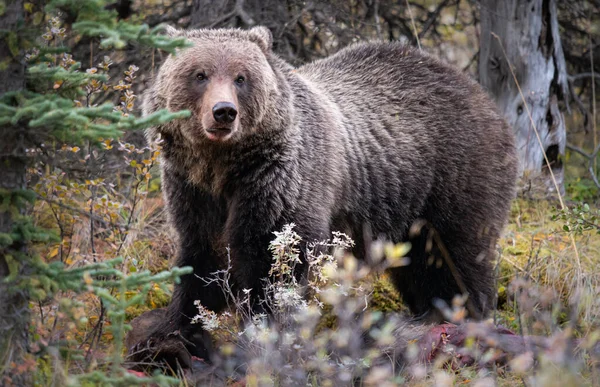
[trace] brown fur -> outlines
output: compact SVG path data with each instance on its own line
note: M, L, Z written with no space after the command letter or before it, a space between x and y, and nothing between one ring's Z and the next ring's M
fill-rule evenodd
M273 232L291 221L305 241L326 238L333 229L347 232L358 242L354 253L362 259L367 255L370 236L411 242L410 265L389 272L413 313L429 320L440 319L432 304L436 298L449 302L456 293L468 293L471 317L483 318L492 305L494 293L491 266L493 248L505 222L514 192L516 161L512 132L480 87L458 71L421 52L398 43L362 43L347 48L333 56L294 70L271 51L271 37L264 27L247 31L226 29L214 30L171 31L188 38L194 46L166 59L152 88L146 94L144 109L147 114L162 108L191 110L192 117L156 127L148 132L148 138L163 137L163 189L170 218L180 242L178 265L192 265L195 276L185 276L176 288L166 319L150 336L157 340L176 330L186 337L196 336L197 328L188 322L195 313L194 300L218 312L227 305L221 290L198 279L224 267L228 246L232 265L232 286L236 289L251 289L255 298L261 296L262 278L268 275L271 259L267 248ZM214 123L210 115L211 105L223 101L234 103L239 115L225 128L229 134L216 138L206 135ZM192 341L187 348L198 356L207 356L201 341ZM233 82L242 74L246 81L242 87ZM197 73L203 71L208 80L198 82Z

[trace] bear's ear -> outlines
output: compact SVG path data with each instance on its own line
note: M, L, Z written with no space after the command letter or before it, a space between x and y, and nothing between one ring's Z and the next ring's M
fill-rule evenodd
M176 28L169 25L164 25L163 32L166 35L173 38L178 37L180 37L184 36L184 31L179 30Z
M250 41L257 43L262 50L266 53L270 52L272 48L272 35L269 29L263 26L259 26L253 28L249 30L249 37Z

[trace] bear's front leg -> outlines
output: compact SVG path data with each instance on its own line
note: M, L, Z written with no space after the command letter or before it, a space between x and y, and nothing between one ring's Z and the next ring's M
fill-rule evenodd
M216 312L221 311L226 305L226 300L220 287L216 284L208 284L201 279L210 277L212 273L223 268L225 251L221 251L214 245L222 231L227 213L224 201L190 183L185 176L174 171L163 173L163 190L170 222L177 233L179 245L176 266L180 267L189 266L193 267L193 273L182 276L180 282L175 285L172 299L165 311L164 315L143 332L135 332L137 342L129 348L129 360L138 365L138 369L154 367L155 363L167 363L174 369L178 366L189 368L192 355L209 360L210 350L210 338L199 324L191 324L191 319L198 313L194 301L199 300L203 306Z
M229 204L228 218L225 226L224 239L228 246L231 262L231 270L232 288L238 297L245 297L241 291L250 289L250 299L254 310L260 310L260 302L264 297L265 282L272 264L272 257L269 251L269 244L274 238L273 232L278 230L284 225L282 202L277 200L274 196L263 193L254 195L248 192L235 196Z
M172 223L178 233L180 245L177 266L192 266L193 273L181 277L181 282L175 286L171 303L147 332L135 333L137 342L129 350L129 359L137 364L136 369L150 368L157 363L165 363L173 369L181 368L192 368L192 356L210 360L211 348L210 336L202 329L200 324L191 324L191 319L198 313L194 301L198 300L205 308L220 313L227 305L223 288L216 281L209 284L202 279L209 279L213 272L227 268L227 251L225 247L229 248L231 282L229 286L238 298L244 297L242 289L251 289L251 300L254 310L260 307L259 300L264 296L262 280L267 277L272 262L268 247L274 236L272 232L278 229L282 208L267 195L252 195L247 192L223 203L217 201L210 195L181 180L175 180L172 175L164 174L164 188Z
M225 234L230 253L233 288L239 294L245 289L250 289L250 296L254 312L269 312L268 303L264 304L266 281L274 261L273 256L269 248L270 243L275 239L274 231L281 231L284 225L294 223L294 230L302 239L299 247L301 264L296 265L294 274L299 281L304 274L306 267L306 260L305 256L307 243L325 239L329 237L329 217L325 214L316 214L311 209L307 209L303 212L292 206L286 204L286 200L277 191L268 193L262 192L254 195L246 191L233 200L229 207L229 214L225 228Z

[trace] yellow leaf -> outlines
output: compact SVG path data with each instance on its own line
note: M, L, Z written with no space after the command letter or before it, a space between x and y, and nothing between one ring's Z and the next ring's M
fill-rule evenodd
M59 251L59 247L57 246L51 250L48 255L48 259L51 259L57 256Z
M41 12L37 12L33 14L33 25L38 26L36 25L40 25L43 22L44 14Z
M409 251L411 247L410 243L400 243L398 244L387 244L385 247L385 254L388 259L392 261L396 260L406 255Z

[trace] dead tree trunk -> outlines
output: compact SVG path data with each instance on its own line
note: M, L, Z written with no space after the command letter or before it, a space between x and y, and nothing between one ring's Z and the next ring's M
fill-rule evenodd
M560 156L564 154L566 135L565 123L559 105L567 106L568 87L565 61L560 39L557 17L556 0L481 0L481 33L479 71L480 82L494 98L509 124L514 128L520 161L520 168L524 190L547 194L556 191L549 169L544 159L545 153L558 184L559 190L563 190L563 167ZM509 66L512 66L523 95L519 91ZM539 132L542 147L536 137L535 128Z
M11 364L19 364L23 362L27 347L27 332L29 320L28 300L24 291L20 289L16 290L3 280L10 274L9 265L9 255L18 260L15 252L23 252L19 241L10 244L10 237L15 219L15 213L14 208L5 208L0 213L0 234L5 236L0 247L0 385L6 376L15 385L29 385L27 375L13 373ZM26 185L26 162L24 144L24 128L4 124L0 129L0 198L17 190L23 190ZM10 91L22 90L25 85L24 67L19 55L15 56L8 43L9 39L4 38L0 40L0 57L9 60L7 67L0 72L0 95ZM4 13L0 15L0 25L8 31L17 31L18 23L23 20L23 0L17 1L8 1Z

